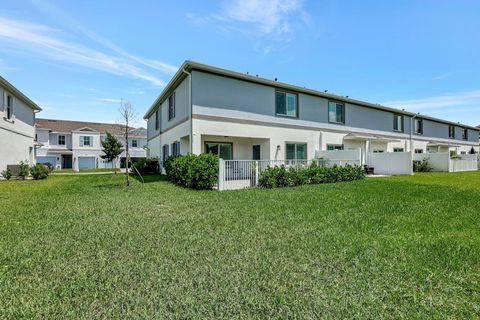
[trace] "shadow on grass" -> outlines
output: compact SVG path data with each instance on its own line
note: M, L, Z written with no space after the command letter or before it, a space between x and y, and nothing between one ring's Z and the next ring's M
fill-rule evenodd
M133 178L140 182L151 183L161 181L167 181L167 179L166 175L158 174L152 174L148 175L144 175L142 176L144 181L137 175L132 175Z

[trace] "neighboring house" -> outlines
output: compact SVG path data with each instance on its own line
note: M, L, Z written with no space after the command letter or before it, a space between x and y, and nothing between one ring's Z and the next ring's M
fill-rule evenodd
M36 119L36 137L37 143L41 145L37 152L36 163L49 163L57 169L72 169L111 168L113 164L101 158L103 154L101 142L106 138L106 132L114 133L125 146L124 135L124 128L120 125L114 124L47 119ZM143 128L131 128L129 135L129 154L133 161L146 157L146 130ZM125 159L125 151L119 156L120 160ZM123 161L116 161L118 166Z
M0 171L6 170L7 165L17 165L21 161L28 161L30 165L35 163L35 150L34 139L35 131L34 127L35 121L35 113L41 111L41 108L6 80L0 76L0 148Z
M474 127L349 98L331 94L193 62L186 61L146 113L149 156L164 159L170 155L177 154L212 152L224 159L252 159L281 160L314 159L318 150L361 149L363 159L368 152L407 152L412 150L416 153L456 151L461 153L470 151L472 147L478 152L479 129ZM410 133L414 142L410 146Z

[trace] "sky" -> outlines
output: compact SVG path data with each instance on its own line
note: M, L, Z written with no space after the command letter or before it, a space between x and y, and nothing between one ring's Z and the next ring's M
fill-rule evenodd
M304 0L132 1L0 0L0 74L43 108L38 117L103 122L116 122L120 120L118 110L121 98L131 101L137 113L136 125L145 126L142 117L184 60L192 60L288 83L337 94L471 125L480 125L480 0L405 0L401 1L369 0Z

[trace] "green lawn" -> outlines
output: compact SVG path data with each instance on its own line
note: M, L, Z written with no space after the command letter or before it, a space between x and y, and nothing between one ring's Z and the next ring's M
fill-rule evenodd
M117 168L95 168L93 169L81 169L77 172L83 173L100 172L118 172L121 170ZM58 173L74 173L76 172L72 169L63 169L59 170L55 170L52 172L53 174Z
M0 181L0 318L158 318L205 319L218 318L472 318L480 317L480 172L468 173L431 173L405 177L379 178L355 182L272 190L253 189L240 191L201 192L182 189L152 176L143 186L136 179L128 189L122 186L123 175L52 176L46 181Z

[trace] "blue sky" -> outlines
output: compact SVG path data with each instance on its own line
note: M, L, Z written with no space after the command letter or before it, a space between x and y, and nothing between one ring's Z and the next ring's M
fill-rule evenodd
M138 124L143 125L142 116L183 61L188 59L295 84L377 103L384 104L472 125L480 125L480 1L457 0L388 1L282 0L159 1L104 1L2 0L0 11L0 73L42 107L39 117L115 122L119 119L117 110L121 98L130 100L138 112Z

